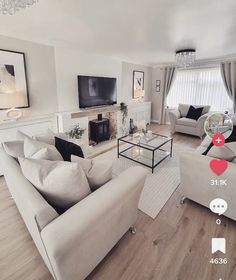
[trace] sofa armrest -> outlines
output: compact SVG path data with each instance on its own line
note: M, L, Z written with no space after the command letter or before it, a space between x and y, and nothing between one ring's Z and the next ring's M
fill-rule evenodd
M205 133L204 126L204 124L206 120L210 114L208 113L204 114L197 120L197 125L196 129L198 130L198 136L202 137Z
M169 118L171 126L171 132L174 133L175 131L175 125L177 121L181 116L180 111L176 109L172 110L169 110Z
M138 166L129 168L117 177L104 185L71 208L44 228L41 234L44 244L56 275L58 279L68 279L72 280L85 278L105 256L130 227L135 223L137 216L139 198L148 172L147 170Z
M198 126L200 124L204 124L205 120L207 119L210 114L208 113L204 114L197 120Z
M213 158L208 156L204 156L193 152L187 152L181 155L180 160L180 175L181 181L179 189L181 195L186 197L209 208L209 204L212 199L219 197L226 200L230 206L225 215L236 220L236 199L235 201L236 193L235 183L236 181L236 164L228 161L228 167L226 171L220 176L215 175L210 167L210 163ZM210 186L211 180L227 180L227 186Z

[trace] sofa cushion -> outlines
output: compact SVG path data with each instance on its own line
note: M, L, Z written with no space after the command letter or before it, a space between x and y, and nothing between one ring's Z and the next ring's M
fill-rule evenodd
M112 179L112 162L111 160L93 159L86 159L72 155L71 157L71 161L73 162L77 162L81 166L85 173L89 183L90 187L93 191L97 189Z
M53 145L51 145L35 140L28 137L26 137L24 141L24 156L27 158L32 158L45 159L55 161L63 161L63 159L59 152L57 150ZM47 151L45 152L45 156L47 153L47 158L37 157L37 154L41 151L39 150L45 149L45 147Z
M180 125L192 127L196 127L197 125L197 121L195 120L184 117L179 119L178 119L176 123L178 124L176 125Z
M214 146L211 148L207 154L207 156L208 156L220 159L224 159L228 161L233 161L236 157L236 142L231 142L233 143L225 143L224 146L218 147Z
M180 111L181 117L186 117L189 110L190 106L189 104L179 104L178 110ZM204 105L192 105L196 108L198 108L203 107L202 114L203 115L209 112L210 111L210 107L212 107L208 105L202 106Z
M13 141L3 142L2 145L6 153L12 157L16 159L18 159L18 157L24 157L24 143L25 142L21 141L16 140L18 141Z
M84 158L84 155L82 150L80 146L68 141L61 139L57 137L55 137L55 146L60 153L64 160L67 161L71 161L71 155L75 155Z
M45 198L52 206L67 209L69 208L84 198L91 193L88 182L82 168L80 167L78 163L61 162L56 162L45 160L39 160L23 158L19 158L19 160L23 174L35 187Z
M22 141L23 141L27 138L31 138L32 137L19 130L16 132L16 139Z
M186 118L197 120L201 117L203 109L203 107L196 108L191 105L187 114Z

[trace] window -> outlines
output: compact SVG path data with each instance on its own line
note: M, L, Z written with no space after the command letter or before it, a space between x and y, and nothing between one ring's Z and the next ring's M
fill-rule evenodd
M180 70L177 73L176 78L167 98L167 106L177 108L179 103L189 104L194 105L211 105L211 111L224 111L228 109L232 109L232 102L227 93L223 83L220 71L220 68L210 68L208 69L202 69Z

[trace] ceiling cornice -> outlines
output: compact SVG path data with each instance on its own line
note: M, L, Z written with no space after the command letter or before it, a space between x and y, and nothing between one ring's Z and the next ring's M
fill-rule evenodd
M236 52L235 54L225 55L226 56L217 57L206 59L202 59L196 60L194 64L193 63L193 67L202 66L216 66L220 64L221 62L232 61L236 61ZM163 63L157 64L151 67L154 68L159 68L171 66L175 66L175 63L173 62L171 63Z

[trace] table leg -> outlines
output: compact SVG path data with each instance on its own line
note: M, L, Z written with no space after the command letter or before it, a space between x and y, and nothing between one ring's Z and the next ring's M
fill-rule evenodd
M119 138L117 141L117 156L119 159Z
M173 151L173 137L171 140L171 144L170 157L172 157Z

